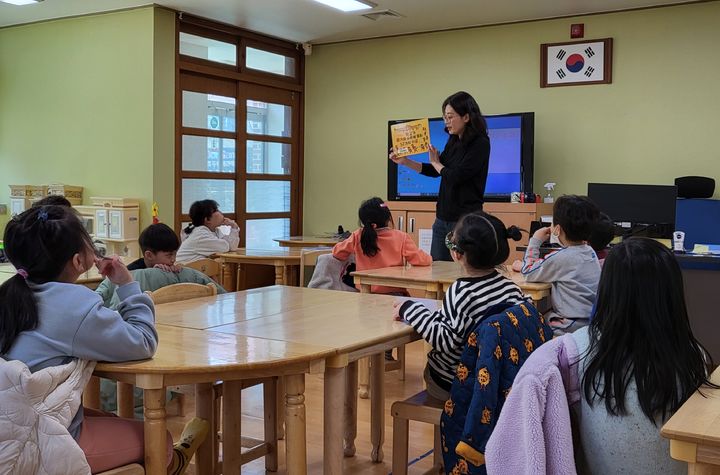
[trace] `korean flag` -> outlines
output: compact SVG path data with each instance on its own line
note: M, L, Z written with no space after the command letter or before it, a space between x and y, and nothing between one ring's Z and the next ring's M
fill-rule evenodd
M548 46L547 51L547 84L553 84L603 81L604 75L603 62L605 44L601 41L596 42Z

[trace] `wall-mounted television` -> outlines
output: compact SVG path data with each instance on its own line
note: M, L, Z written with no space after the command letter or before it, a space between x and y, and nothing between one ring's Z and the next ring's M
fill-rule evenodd
M534 112L484 116L487 122L491 146L489 169L484 198L485 201L509 201L511 192L533 192L534 135ZM440 179L427 177L403 166L399 166L388 160L388 200L401 201L435 201L438 195ZM430 141L439 151L443 150L449 137L445 130L442 117L429 118ZM409 159L429 164L429 153L410 155ZM388 149L392 146L390 126L408 120L393 120L388 122Z

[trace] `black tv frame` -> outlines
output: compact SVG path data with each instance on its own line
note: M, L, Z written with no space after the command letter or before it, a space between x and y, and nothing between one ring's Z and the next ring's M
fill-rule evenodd
M521 116L521 162L520 166L521 180L521 189L516 191L533 193L534 165L534 112L519 112L502 114L487 115L484 117L498 117ZM388 159L387 201L410 201L433 202L437 201L437 195L411 196L397 196L397 165ZM510 202L510 194L484 194L484 202ZM388 120L388 151L392 146L390 131L391 125L417 119ZM441 120L443 117L433 117L428 120Z

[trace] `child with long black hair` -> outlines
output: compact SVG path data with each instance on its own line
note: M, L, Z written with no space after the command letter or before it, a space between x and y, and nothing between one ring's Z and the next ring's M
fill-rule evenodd
M455 369L460 361L464 345L470 332L479 324L493 306L503 303L516 304L526 300L516 284L498 272L495 268L505 262L509 255L508 238L518 241L521 237L519 228L512 226L507 228L499 218L483 212L477 212L463 216L445 240L452 257L462 265L468 277L461 278L452 284L446 293L442 307L433 312L420 303L409 301L396 305L396 319L404 320L429 342L432 348L428 355L428 361L424 375L428 393L433 397L443 401L448 399Z
M39 419L31 425L11 411L0 411L0 449L2 464L12 463L29 473L37 471L23 464L50 464L65 468L54 473L84 473L82 452L92 472L100 472L135 462L142 463L144 456L143 422L115 417L109 414L82 408L79 400L92 368L90 361L122 361L152 358L158 344L152 300L142 292L123 263L116 258L101 259L96 256L91 239L75 211L65 206L49 205L30 208L7 223L3 239L7 255L17 273L0 287L0 381L31 381L44 387L42 393L32 386L15 385L15 391L0 391L0 407L17 409L19 400L25 401L23 415ZM194 419L183 434L187 447L172 447L168 436L168 473L181 473L207 430L207 422ZM94 265L117 286L121 302L116 312L104 307L102 299L90 289L74 283L78 277ZM63 440L67 445L66 460L52 460ZM24 444L30 436L43 439L44 443ZM17 444L3 447L3 443L18 440L23 449L16 452ZM11 393L23 390L30 392L20 400ZM37 434L23 434L27 430L35 430ZM17 459L9 461L5 458L11 454Z
M595 314L588 327L573 334L581 358L577 372L583 388L579 409L579 433L587 465L587 473L620 473L631 464L633 473L651 473L678 474L687 473L686 463L671 459L667 440L661 438L659 431L663 423L702 385L709 385L707 367L712 364L708 353L695 338L690 326L684 297L683 280L679 264L670 250L654 240L645 238L628 238L611 249L605 261L599 285Z
M353 232L347 239L335 245L333 249L333 256L342 261L346 260L354 254L357 271L403 265L407 262L413 265L426 266L432 264L431 256L419 249L410 236L406 233L392 228L393 223L391 213L386 204L379 197L373 197L363 202L359 209L359 219L362 227ZM375 293L407 295L406 289L381 286L371 286L371 292Z

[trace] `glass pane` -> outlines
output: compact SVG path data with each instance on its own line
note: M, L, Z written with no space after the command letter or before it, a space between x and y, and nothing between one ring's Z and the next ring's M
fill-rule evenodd
M291 203L290 188L290 181L265 181L249 180L246 182L247 188L247 212L289 212Z
M295 77L295 60L294 58L250 47L246 47L246 66L249 68L285 76Z
M247 173L277 174L290 174L291 160L291 145L282 143L265 142L248 140L246 150L246 169Z
M285 105L268 103L252 100L247 100L247 133L286 137L291 137L291 107Z
M236 102L235 98L188 91L183 91L183 103L182 107L183 123L183 127L191 127L214 130L234 132L236 129Z
M182 169L190 171L233 172L235 172L235 140L209 137L182 135Z
M182 179L182 212L187 214L192 203L199 200L210 199L214 200L218 203L220 211L226 213L234 213L235 209L235 180L195 179Z
M235 66L237 62L236 46L233 44L189 34L181 32L179 36L180 46L180 54L186 55Z
M290 235L290 218L275 218L273 219L259 219L246 221L246 248L253 249L270 249L279 247L279 243L273 240L273 238L281 237Z

